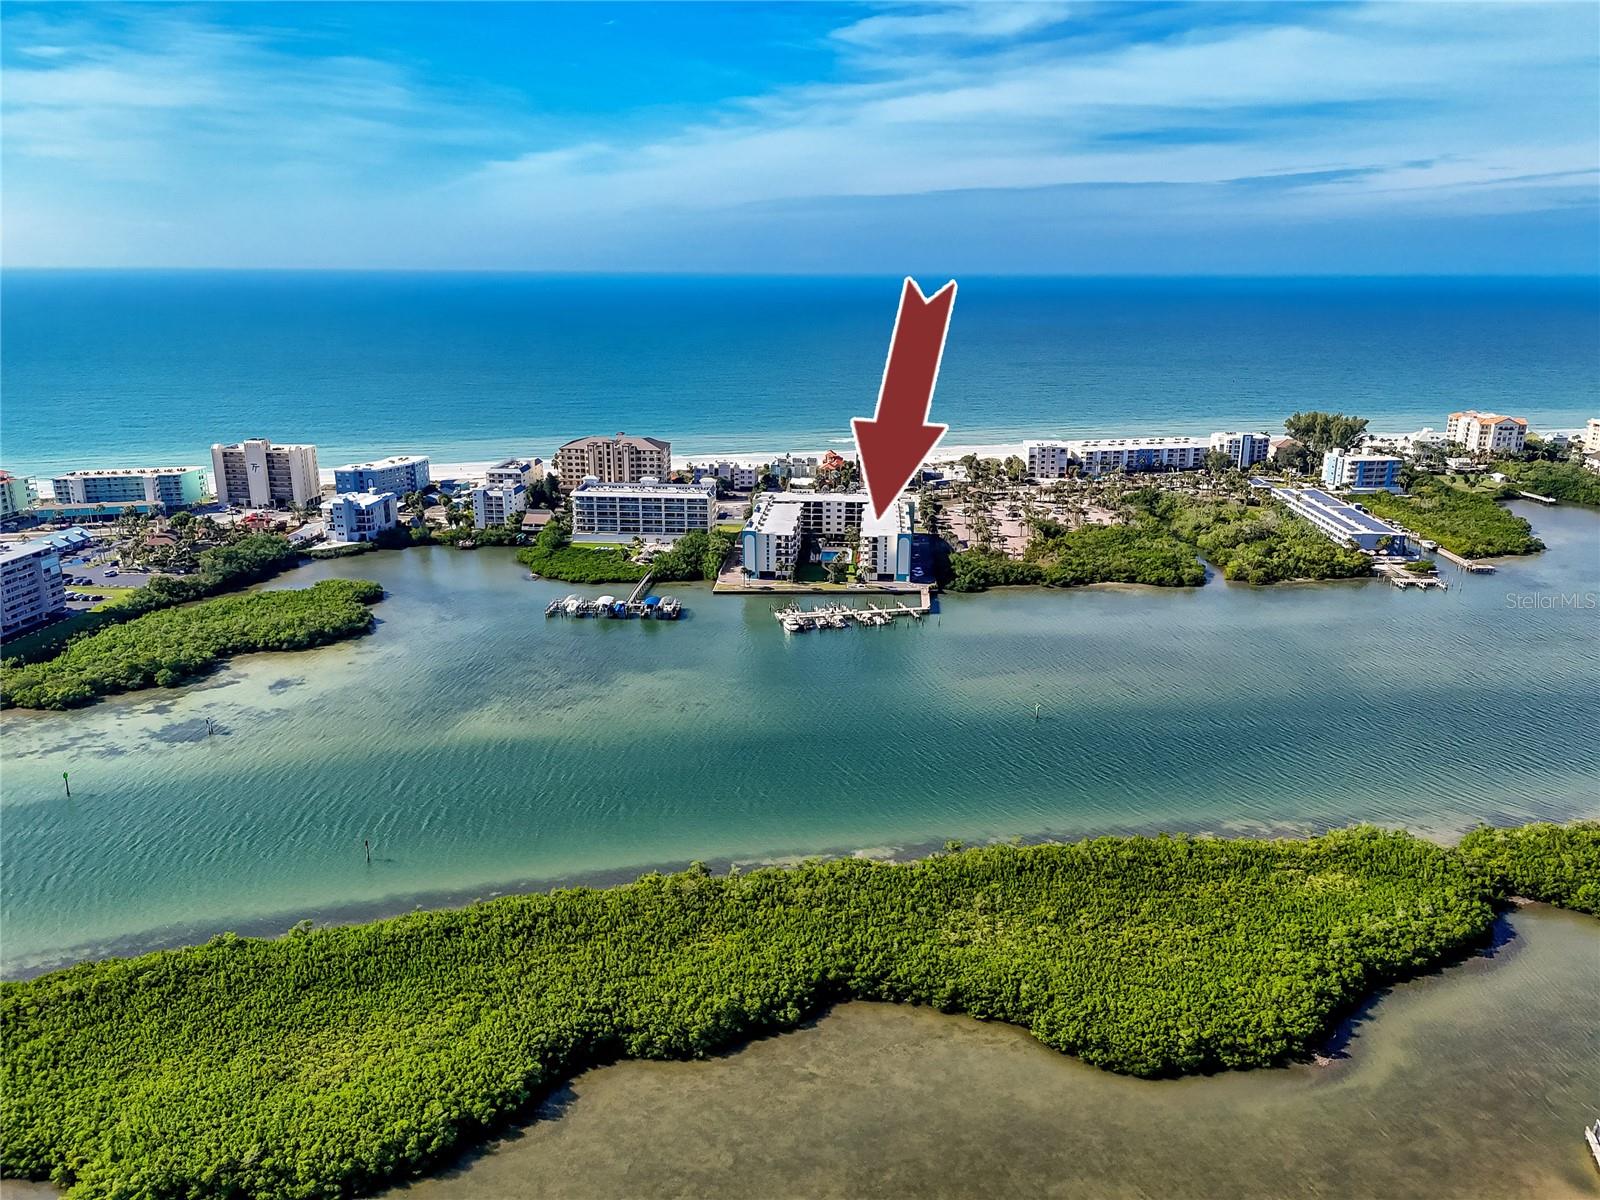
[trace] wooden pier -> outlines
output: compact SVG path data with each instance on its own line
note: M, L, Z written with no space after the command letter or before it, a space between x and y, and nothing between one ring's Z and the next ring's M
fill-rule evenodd
M1402 565L1389 563L1377 565L1378 572L1388 579L1393 586L1402 589L1413 587L1423 590L1430 588L1447 589L1448 585L1446 581L1435 574L1421 575L1409 572Z
M848 628L852 623L865 627L885 627L907 617L914 622L921 622L932 610L931 590L925 586L920 592L920 604L913 606L900 601L892 606L869 603L864 609L842 604L830 604L812 608L802 608L795 604L774 611L774 615L787 633L800 633L812 630Z
M1496 567L1492 564L1474 561L1459 555L1439 545L1434 553L1471 573L1495 573Z

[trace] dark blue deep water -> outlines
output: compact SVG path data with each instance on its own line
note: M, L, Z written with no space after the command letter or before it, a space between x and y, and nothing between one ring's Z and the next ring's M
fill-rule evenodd
M0 463L29 474L76 466L205 460L210 442L254 435L316 443L324 466L382 451L422 451L442 462L477 460L512 451L546 452L568 436L622 430L669 437L679 453L814 449L848 440L849 418L872 409L897 302L899 280L260 272L7 272L3 277L3 417ZM1295 408L1324 407L1368 415L1374 429L1442 428L1452 408L1495 408L1528 417L1536 428L1572 428L1599 412L1600 286L1594 280L1460 279L1095 280L963 277L934 412L952 426L948 446L1016 441L1030 434L1080 436L1278 426Z

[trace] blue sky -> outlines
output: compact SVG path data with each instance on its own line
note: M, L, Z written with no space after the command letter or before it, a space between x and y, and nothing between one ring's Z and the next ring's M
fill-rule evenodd
M1202 4L393 4L3 5L3 255L6 266L361 267L695 272L1166 273L1595 273L1600 258L1600 5L1206 3Z

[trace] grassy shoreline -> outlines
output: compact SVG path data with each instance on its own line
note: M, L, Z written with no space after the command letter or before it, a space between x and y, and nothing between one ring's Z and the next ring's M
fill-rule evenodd
M0 988L4 1041L0 1166L6 1174L55 1179L75 1196L170 1195L314 1196L369 1190L442 1162L521 1112L533 1096L590 1064L622 1057L679 1058L714 1053L850 997L920 1003L1024 1025L1046 1044L1112 1070L1155 1076L1280 1063L1307 1055L1349 1006L1383 982L1434 968L1480 941L1513 882L1491 856L1439 847L1409 835L1361 828L1300 840L1126 837L1030 847L988 847L895 866L849 859L715 877L697 869L602 890L575 888L269 940L220 937L200 947L85 965ZM1600 843L1600 824L1530 835L1521 855L1579 870Z

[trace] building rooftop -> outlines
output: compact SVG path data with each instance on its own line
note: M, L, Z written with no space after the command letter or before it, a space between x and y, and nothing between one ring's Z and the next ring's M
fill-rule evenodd
M1475 418L1480 422L1494 424L1509 421L1525 427L1527 423L1526 419L1469 409L1463 411L1450 413L1450 418L1454 419L1466 417Z
M53 475L52 478L59 479L116 476L142 476L160 474L183 473L202 470L201 466L170 466L114 469L85 469Z
M1171 436L1167 437L1138 437L1071 440L1063 444L1069 447L1093 449L1146 448L1209 448L1209 440L1204 437Z
M345 492L337 494L331 498L334 502L342 501L351 502L363 507L368 507L380 502L385 499L398 499L393 492Z
M375 461L347 464L334 469L342 471L365 469L377 469L418 464L428 461L428 455L393 455Z
M1276 488L1273 493L1292 507L1303 506L1314 509L1328 521L1348 534L1398 534L1398 530L1368 513L1317 488L1292 489Z
M28 539L10 546L0 553L0 563L18 561L45 552L72 551L93 541L92 535L82 528L75 526L64 530Z
M613 437L602 435L590 435L573 439L562 445L559 449L563 450L597 442L614 442L665 451L670 450L670 442L649 437L630 435L620 432Z
M649 496L693 496L701 499L715 492L715 479L708 479L700 483L666 483L655 480L644 480L633 483L598 481L587 477L574 491L573 495Z

